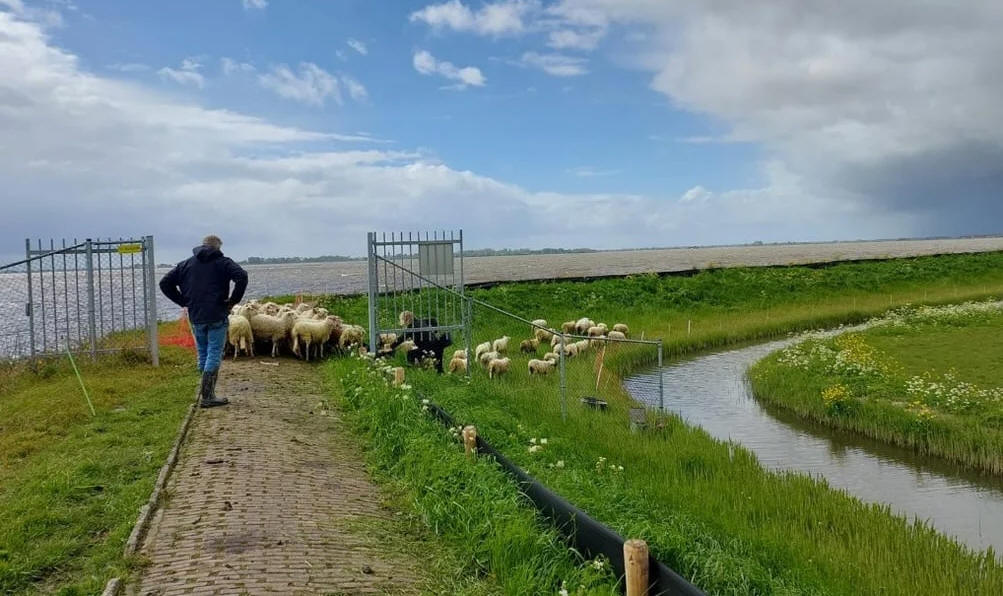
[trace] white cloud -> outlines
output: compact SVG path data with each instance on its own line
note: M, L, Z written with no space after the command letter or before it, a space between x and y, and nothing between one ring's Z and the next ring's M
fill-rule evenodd
M525 52L522 56L520 62L524 65L539 69L553 76L564 77L578 76L587 74L587 59L559 54L541 54L534 52Z
M413 65L416 71L424 75L431 75L436 74L457 82L455 87L462 89L468 86L484 86L486 80L479 68L470 66L460 68L447 61L438 60L428 52L424 50L419 50L413 56Z
M336 103L341 104L342 100L337 79L332 75L312 62L303 62L299 64L298 72L294 72L291 68L284 64L275 66L267 73L259 75L258 80L262 86L273 91L282 97L314 106L323 106L328 98L333 98Z
M1003 51L1003 4L995 0L962 0L947 4L934 0L889 0L878 3L862 0L834 3L823 0L789 0L751 4L742 0L658 2L620 2L616 0L561 0L551 11L565 20L645 34L636 38L636 66L652 73L651 88L671 99L674 106L707 115L728 128L723 140L758 143L765 153L799 175L808 193L841 197L867 206L873 214L894 213L909 221L923 220L922 234L961 234L987 231L987 218L1003 216L999 192L1003 179L1003 78L994 75Z
M4 6L14 13L19 15L24 13L25 9L22 0L0 0L0 6Z
M176 69L168 67L164 67L157 71L163 80L172 80L177 83L183 85L192 85L202 89L205 83L205 79L200 73L193 71L181 69Z
M227 76L239 73L252 73L256 71L256 68L251 64L237 61L228 57L222 57L220 61L222 71Z
M351 38L346 41L346 44L358 53L364 56L368 54L368 50L366 44L361 41Z
M761 188L715 191L710 183L697 200L624 194L575 194L536 191L436 162L419 151L345 150L333 141L371 141L368 134L343 135L279 125L253 116L186 103L135 83L86 72L76 56L54 46L40 27L0 11L0 130L18 143L0 143L0 179L4 180L4 217L0 219L0 237L155 234L159 261L181 260L204 233L220 233L231 256L297 254L359 254L364 232L374 229L463 228L474 246L579 246L584 242L595 247L789 240L908 235L917 223L907 216L873 214L841 195L822 199L780 164L766 164L767 179ZM433 74L442 64L432 59ZM582 218L568 217L569 213L589 214Z
M560 29L549 32L547 45L552 48L557 49L591 50L595 49L605 34L605 28L598 28L594 29L577 30L571 29Z
M123 72L144 72L150 70L150 66L142 63L115 63L107 65L107 69Z
M578 167L569 169L567 172L578 177L602 177L615 175L621 173L621 170L617 169L603 169L587 166L580 166Z
M341 78L341 82L347 90L350 97L354 100L360 102L365 102L368 98L368 93L365 87L359 82L350 76L342 75Z
M509 35L521 33L525 27L523 20L524 15L537 7L537 3L529 0L506 0L485 4L476 12L458 0L451 0L445 3L430 5L412 13L409 18L411 22L423 22L435 29L449 29L482 35L495 36Z
M245 10L262 10L266 8L268 4L268 0L242 0L242 5Z

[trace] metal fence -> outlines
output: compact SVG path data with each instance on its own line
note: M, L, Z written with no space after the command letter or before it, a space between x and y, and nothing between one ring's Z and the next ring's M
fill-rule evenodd
M466 294L463 283L462 232L368 234L370 351L381 352L381 334L452 332L452 345L444 354L442 365L448 370L455 351L466 351L468 365L452 368L473 378L500 376L506 392L539 400L554 399L565 417L572 401L597 408L626 393L620 379L640 365L662 366L662 340L644 339L644 331L627 328L623 336L612 332L617 320L602 321L597 313L575 312L575 304L568 304L565 313L572 321L548 321L534 311L533 296L512 296L506 303L494 305ZM651 383L633 382L629 391L642 402L664 409L664 394L660 375L653 375ZM479 360L478 351L486 344L499 360L508 358L504 369ZM401 324L401 312L411 312L417 324L407 329ZM591 323L568 331L563 324L576 323L585 318Z
M637 330L628 329L626 337L608 336L614 324L624 322L611 319L605 323L606 333L589 336L589 329L583 327L565 333L562 325L590 317L580 312L563 320L550 320L533 311L533 303L527 299L518 307L521 315L471 296L472 348L476 352L491 344L490 352L507 343L497 357L509 359L506 370L499 375L495 374L486 358L469 360L468 374L475 379L485 377L503 386L507 394L540 401L557 400L563 417L567 417L570 407L604 408L611 403L621 404L626 393L621 383L628 372L645 365L661 367L663 354L661 340L642 339ZM664 409L664 401L661 375L654 375L652 383L631 386L631 392L639 401ZM591 313L593 332L597 334L603 326L598 313Z
M157 333L155 261L153 236L139 238L72 241L25 241L25 260L0 266L0 308L6 315L0 318L0 360L30 359L73 352L91 354L128 349L149 349L154 366L159 362Z
M411 333L455 333L464 338L469 330L469 316L464 299L463 264L463 235L460 231L369 233L367 239L369 315L369 342L371 351L378 351L381 335ZM414 323L406 327L400 317L403 312L413 313Z

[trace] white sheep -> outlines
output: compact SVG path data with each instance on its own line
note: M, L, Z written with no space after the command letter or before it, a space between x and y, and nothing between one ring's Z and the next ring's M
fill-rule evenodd
M229 315L228 319L227 340L230 345L234 347L234 360L236 360L238 353L242 350L247 354L252 357L254 356L254 338L251 326L249 321L246 317L238 315Z
M293 325L291 332L293 340L293 353L300 357L299 345L302 341L305 347L305 360L309 361L311 345L317 345L319 357L323 358L323 346L328 340L337 323L333 317L322 320L316 320L301 318Z
M622 332L614 330L615 331L610 331L607 337L611 340L623 340L627 339L626 334Z
M456 372L467 372L467 360L464 358L458 358L454 357L450 362L447 370L451 373Z
M398 337L396 333L383 333L379 335L379 342L382 347L386 348L395 343Z
M452 356L452 359L462 358L463 360L467 359L467 353L466 349L457 349L459 350L455 350Z
M278 314L280 308L278 304L273 302L266 302L263 306L263 310L264 314L266 314L274 316Z
M363 345L365 340L365 331L360 325L345 325L339 339L339 344L342 349L347 349L355 345Z
M489 361L488 368L489 378L493 378L509 371L510 360L507 356L504 358L494 358Z
M563 325L561 327L563 333L567 334L575 331L576 321L568 321L561 324Z
M596 324L596 326L601 328L604 334L608 333L609 329L608 325L603 322L601 322Z
M540 341L534 338L535 339L528 339L520 341L520 351L526 353L534 353L537 351Z
M406 353L418 348L413 340L406 340L399 344L397 350L400 352Z
M547 321L543 319L538 319L531 321L531 322L534 327L534 328L541 327L546 327L547 325Z
M543 360L555 361L559 360L559 354L555 352L548 352L544 355Z
M629 333L629 329L627 325L622 323L617 323L613 325L613 331L623 333L626 337Z
M582 335L586 333L590 327L596 326L594 321L586 317L584 317L575 322L574 327L577 334Z
M312 309L311 305L307 303L301 303L295 307L296 312L301 313L303 313Z
M528 361L528 370L530 375L537 374L548 374L554 370L555 365L555 361L545 359L541 360L537 359L532 359Z
M482 355L483 354L492 350L492 342L488 341L477 345L475 349L475 358L479 361Z
M534 331L534 338L541 342L545 342L550 341L554 335L553 330L536 328Z
M279 342L287 338L291 325L295 323L297 317L292 313L287 313L281 316L273 316L265 314L255 314L249 318L253 334L256 339L269 340L272 344L271 358L277 357Z
M554 334L550 341L552 348L558 345L565 343L565 339L563 335Z
M494 340L492 344L492 350L496 352L503 353L507 352L508 344L511 338L506 335L501 338Z
M566 344L562 344L555 347L555 352L559 354L563 353L567 357L574 357L578 355L579 351L578 344L576 343L570 343Z
M606 333L606 329L597 325L598 326L590 327L587 331L587 335L590 337L603 337Z
M577 346L577 350L579 354L586 352L590 347L590 341L586 339L577 341L573 344Z
M478 359L478 361L482 366L486 367L491 360L498 359L500 358L500 353L492 351L483 353Z

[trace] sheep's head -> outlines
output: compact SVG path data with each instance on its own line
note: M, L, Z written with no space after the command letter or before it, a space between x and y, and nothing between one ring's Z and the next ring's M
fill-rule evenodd
M399 322L402 327L407 327L411 326L414 320L414 314L410 311L402 311L399 316Z

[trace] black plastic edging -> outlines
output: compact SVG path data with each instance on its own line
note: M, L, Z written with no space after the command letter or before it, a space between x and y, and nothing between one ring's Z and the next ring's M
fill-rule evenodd
M560 531L568 535L577 550L590 558L600 555L607 557L617 576L622 578L625 572L623 553L624 538L609 528L595 520L586 513L547 488L509 460L478 436L477 441L478 452L493 457L498 464L516 479L522 492L531 500L540 513L553 522ZM649 593L653 595L705 596L703 592L650 555L649 564ZM439 406L430 402L427 407L446 426L453 427L455 423L453 418Z

